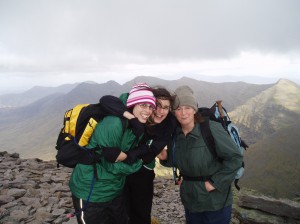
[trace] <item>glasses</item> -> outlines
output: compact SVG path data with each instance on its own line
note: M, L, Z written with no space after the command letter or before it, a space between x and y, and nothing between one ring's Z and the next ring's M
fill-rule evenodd
M157 109L160 109L168 111L170 110L170 106L166 106L162 107L164 106L158 104L157 107Z
M148 107L150 111L156 110L155 109L152 105L144 103L142 104L138 104L141 109L146 110Z

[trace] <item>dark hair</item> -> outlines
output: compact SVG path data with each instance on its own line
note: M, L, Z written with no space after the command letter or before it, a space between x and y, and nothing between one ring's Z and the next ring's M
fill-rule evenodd
M166 88L160 87L154 87L153 86L152 91L154 95L157 100L156 102L157 106L159 104L158 100L169 100L170 102L170 107L171 109L174 102L175 97L171 95L171 94ZM150 133L154 130L150 130L152 129L151 126L155 125L154 120L153 122L151 115L148 119L147 124L148 130Z
M156 99L167 100L169 100L171 105L172 106L174 102L175 97L171 95L171 93L166 89L162 87L156 87L158 88L153 88L152 91Z
M203 123L205 120L203 116L198 112L196 112L194 116L195 122L199 123Z

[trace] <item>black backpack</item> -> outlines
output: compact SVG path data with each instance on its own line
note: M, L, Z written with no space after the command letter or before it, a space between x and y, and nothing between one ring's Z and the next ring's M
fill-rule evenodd
M212 134L210 129L209 122L211 120L221 123L226 132L228 133L233 141L237 146L243 156L245 150L249 147L245 142L245 141L241 139L238 128L232 122L226 110L222 105L222 101L217 101L211 108L207 108L203 107L198 109L198 112L204 117L204 121L200 123L200 130L203 138L207 146L215 159L222 161L222 159L217 155L215 143L214 138ZM239 179L243 176L245 165L243 161L242 165L236 175L234 183L236 188L240 190L238 183Z
M63 127L60 132L56 144L57 153L56 155L57 165L61 164L62 165L67 167L74 168L78 162L79 163L89 165L94 164L100 161L100 155L96 153L96 149L90 149L84 148L87 146L96 126L106 114L101 107L100 103L96 104L79 104L71 109L66 111L64 117ZM123 131L125 131L126 123L126 119L121 119L122 121Z

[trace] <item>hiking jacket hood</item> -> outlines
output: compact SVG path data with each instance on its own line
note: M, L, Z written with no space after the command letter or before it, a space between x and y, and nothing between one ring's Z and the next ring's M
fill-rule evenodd
M176 132L176 140L174 153L172 150L172 143L168 145L168 160L161 164L167 166L172 166L172 164L179 169L181 174L191 177L205 177L210 176L212 185L217 189L207 193L204 182L205 181L190 181L184 180L180 186L180 194L183 206L192 212L215 211L232 204L232 200L231 183L234 181L236 173L242 164L242 156L238 148L224 129L219 123L210 120L210 128L216 144L216 151L219 157L223 159L224 162L214 159L211 153L205 143L200 132L200 128L198 123L196 123L192 131L185 136L182 131L181 127L177 127Z

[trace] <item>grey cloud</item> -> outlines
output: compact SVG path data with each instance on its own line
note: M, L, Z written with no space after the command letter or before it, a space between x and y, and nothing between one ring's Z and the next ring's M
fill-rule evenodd
M67 1L55 0L26 0L0 0L0 59L9 54L35 62L40 69L50 67L54 69L68 66L73 67L76 60L75 68L82 66L103 66L116 63L126 63L131 62L138 63L190 59L230 58L236 55L242 50L258 50L264 52L287 53L291 51L299 53L300 49L299 33L300 21L299 15L300 1L294 0L240 0L214 1L198 0L184 1L180 0L126 1L121 1L112 0L108 1L88 0ZM0 60L0 68L5 70L14 66L5 60Z

